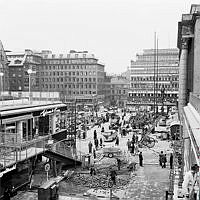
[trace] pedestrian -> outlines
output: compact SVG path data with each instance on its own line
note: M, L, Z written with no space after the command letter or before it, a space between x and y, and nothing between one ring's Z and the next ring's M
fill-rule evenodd
M101 137L100 139L100 145L101 149L103 145L103 141Z
M139 138L138 140L138 135L136 133L135 138L135 142L137 145Z
M139 164L142 168L143 166L143 156L141 151L139 154Z
M163 164L162 161L163 159L162 158L164 155L162 150L159 155L159 164L162 168Z
M121 160L118 158L117 157L117 162L118 170L120 170L121 164Z
M135 143L134 147L135 145L135 154L138 154L139 150L138 143Z
M93 149L93 156L95 160L96 158L96 151L97 150Z
M104 132L104 127L102 126L101 132Z
M99 144L97 137L94 141L95 147L97 151L98 148L98 142Z
M117 136L116 138L115 145L117 145L118 147L119 143L119 137Z
M111 168L110 172L110 176L112 181L115 186L116 184L116 178L117 174L115 170Z
M130 139L128 139L127 144L128 151L131 151L131 143Z
M133 139L131 142L131 153L135 154L134 153L135 147L135 143Z
M196 163L195 165L193 165L189 171L185 173L184 180L182 185L182 189L183 195L189 199L194 200L198 199L197 198L197 196L199 189L199 167Z
M91 141L88 143L89 153L92 153L92 147L93 145Z
M173 154L171 152L170 157L170 169L173 169Z
M126 131L124 127L122 130L122 136L125 136L126 135Z
M166 168L167 158L166 154L163 154L165 155L161 158L163 159L162 164L163 164L162 168Z
M94 132L94 141L97 137L97 133L95 129Z

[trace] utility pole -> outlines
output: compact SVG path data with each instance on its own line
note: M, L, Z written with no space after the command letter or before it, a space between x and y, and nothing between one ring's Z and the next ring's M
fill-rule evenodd
M154 74L153 83L153 94L154 94L153 98L154 102L153 106L154 116L154 120L156 117L156 101L155 92L155 88L156 84L155 86L156 71L156 31L154 34L154 66L153 70Z

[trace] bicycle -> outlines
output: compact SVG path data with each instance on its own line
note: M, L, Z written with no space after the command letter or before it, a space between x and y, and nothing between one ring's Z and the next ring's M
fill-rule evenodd
M156 140L153 138L147 135L143 135L141 139L138 144L139 147L145 146L149 148L153 148L155 146Z

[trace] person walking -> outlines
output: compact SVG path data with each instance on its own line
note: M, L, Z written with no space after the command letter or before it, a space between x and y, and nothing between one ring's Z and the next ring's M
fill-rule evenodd
M163 165L162 160L163 162L163 157L164 155L162 150L159 155L159 164L162 168Z
M91 155L92 151L92 147L93 145L91 141L88 143L89 152Z
M98 131L94 130L94 141L97 137L97 132Z
M103 133L104 131L104 127L102 126L101 132Z
M143 156L141 151L139 154L139 164L142 168L143 166Z
M170 157L170 169L173 169L173 154L171 152Z
M132 139L131 144L131 153L133 153L134 155L135 145L135 140Z
M93 149L93 156L95 160L96 158L96 151L97 150Z
M167 158L166 154L164 154L162 164L163 164L163 168L166 168Z
M97 137L94 141L95 147L97 151L98 148L98 142L99 144Z
M113 169L111 169L110 172L110 176L112 181L115 186L116 184L116 178L117 174L115 170Z
M117 157L117 162L118 170L120 170L121 164L121 160L118 158Z
M130 139L128 139L127 144L128 151L131 151L131 143Z
M103 145L103 141L101 137L100 139L100 145L101 149Z
M115 145L118 146L119 144L119 137L117 136L116 138Z

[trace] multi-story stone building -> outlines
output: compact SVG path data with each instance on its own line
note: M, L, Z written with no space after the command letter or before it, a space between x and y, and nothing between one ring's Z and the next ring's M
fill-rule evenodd
M111 82L112 76L106 75L105 73L104 82L104 105L110 106L111 98Z
M29 86L31 87L31 91L39 91L39 72L42 59L42 58L39 54L34 52L30 50L25 50L25 52L9 52L8 51L7 56L9 63L8 68L9 66L9 73L10 91L29 91ZM31 73L29 75L28 71L29 72L28 70L32 70L30 71ZM30 77L30 81L29 83L29 79Z
M1 40L0 42L0 89L1 95L2 95L4 91L8 91L9 89L9 85L8 70L8 62L3 46Z
M116 105L120 107L122 107L126 106L127 100L129 89L129 80L126 79L126 77L119 76L115 76L111 78L111 105Z
M158 49L155 54L155 49L145 49L142 54L136 54L136 61L131 61L130 74L130 84L129 101L138 103L136 102L150 103L154 102L159 103L162 99L162 95L161 91L165 88L165 101L170 102L176 102L178 95L178 75L179 71L178 64L178 53L179 53L178 49L173 48L171 49Z
M89 103L93 103L97 101L103 101L104 95L103 96L104 80L104 65L100 63L98 59L93 55L95 54L90 54L86 51L79 52L72 50L67 54L62 54L56 55L49 51L42 51L42 55L43 59L42 61L42 65L40 69L40 91L59 91L61 94L61 98L66 101L75 100L75 98L78 102Z
M182 161L179 166L174 167L174 172L175 175L174 180L174 195L173 199L178 199L180 192L178 189L182 184L185 179L185 175L191 168L195 164L200 165L200 140L199 136L200 122L200 77L200 67L199 69L200 61L200 55L199 57L200 49L200 5L192 5L189 14L183 14L182 19L178 24L178 48L180 49L179 78L179 119L182 126L180 133L180 141L182 149Z

